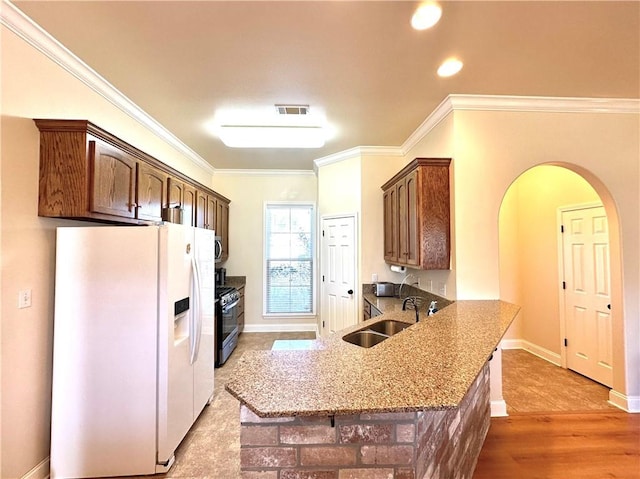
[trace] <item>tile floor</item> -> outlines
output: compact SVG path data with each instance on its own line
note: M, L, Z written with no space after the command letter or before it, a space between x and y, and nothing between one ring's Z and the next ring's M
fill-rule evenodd
M503 396L507 404L507 410L508 414L540 412L578 412L604 410L620 410L608 403L609 388L593 381L570 370L556 366L549 362L524 350L503 350Z
M276 346L296 345L289 340L305 340L314 338L314 333L245 333L240 336L238 347L224 366L216 370L214 400L203 412L176 452L176 462L168 473L148 477L174 479L236 479L240 477L239 454L239 402L224 390L224 385L245 350L270 350L276 340ZM614 408L606 402L609 389L575 373L555 366L523 350L504 350L503 355L503 391L509 414L549 411L576 411Z

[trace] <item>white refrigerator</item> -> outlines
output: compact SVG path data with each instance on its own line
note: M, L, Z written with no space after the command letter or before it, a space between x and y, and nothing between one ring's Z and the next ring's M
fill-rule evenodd
M167 471L173 463L175 450L213 394L214 380L215 243L213 231L167 223L156 226L116 226L62 227L57 229L51 438L51 478L80 478L152 474Z

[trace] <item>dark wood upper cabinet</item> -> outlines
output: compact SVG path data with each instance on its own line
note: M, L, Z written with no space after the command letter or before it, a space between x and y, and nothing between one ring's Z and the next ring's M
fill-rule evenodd
M181 181L170 176L167 180L167 194L168 202L167 206L171 208L176 208L174 207L183 208L184 206L184 196L185 184Z
M138 162L134 157L99 140L89 137L89 149L90 185L89 189L90 195L90 212L129 218L136 218L136 173Z
M168 203L166 192L167 190L168 175L160 170L140 162L139 161L138 166L136 197L137 218L152 221L162 221L162 210Z
M161 221L163 208L179 206L183 208L183 224L215 229L218 204L225 205L228 213L229 199L194 181L185 175L86 120L62 120L36 119L35 122L40 131L40 166L38 216L68 218L115 223L146 224ZM228 230L228 216L222 220Z
M183 201L183 224L191 226L196 226L196 220L195 216L196 210L196 189L188 184L184 184Z
M205 192L197 190L196 195L196 226L200 228L213 229L214 225L215 205L215 199L212 209L210 206L210 198L214 198Z
M228 231L229 221L229 204L219 199L216 202L215 226L216 236L220 237L222 246L221 261L225 262L229 255L229 235Z
M206 228L209 229L214 230L216 225L216 217L215 219L216 213L217 204L216 198L212 195L207 195L206 201L207 205L206 212Z
M442 158L417 158L382 186L384 207L384 258L387 263L423 269L450 269L450 206L449 173L450 159Z

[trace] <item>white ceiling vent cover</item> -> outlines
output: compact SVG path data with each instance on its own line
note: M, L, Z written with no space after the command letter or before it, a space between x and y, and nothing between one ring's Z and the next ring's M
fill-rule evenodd
M307 115L309 112L309 105L294 105L276 104L275 106L277 111L279 115Z

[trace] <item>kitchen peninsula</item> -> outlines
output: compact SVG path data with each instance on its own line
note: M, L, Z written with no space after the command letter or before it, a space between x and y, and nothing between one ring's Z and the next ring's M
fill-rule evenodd
M314 478L321 479L390 478L405 479L470 477L489 426L489 359L520 308L516 305L497 301L457 301L430 317L423 314L420 321L371 348L363 348L343 341L342 337L365 326L390 319L414 324L414 311L393 311L315 342L312 351L251 351L242 357L226 389L240 401L241 441L241 466L243 478L278 479Z

